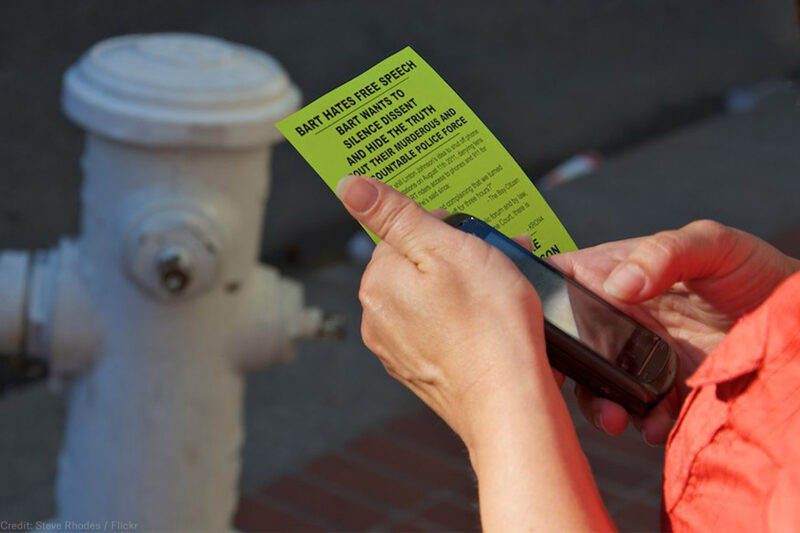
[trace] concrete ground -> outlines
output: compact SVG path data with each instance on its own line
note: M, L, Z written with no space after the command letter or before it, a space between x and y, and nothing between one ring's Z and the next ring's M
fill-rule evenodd
M549 192L546 197L581 246L678 226L701 216L715 218L789 247L798 240L800 184L800 120L796 94L777 95L746 114L722 116L715 96L732 87L785 75L800 66L800 47L791 27L790 1L709 0L701 2L626 1L602 2L407 2L404 9L392 11L379 2L280 1L276 2L143 2L132 3L12 1L0 5L0 109L5 126L0 134L0 247L32 247L52 244L61 233L77 231L80 133L59 117L58 89L61 72L91 43L113 34L174 29L215 34L271 51L282 61L309 98L316 97L404 45L411 44L437 68L528 170L565 155L598 146L614 147L614 153L597 172ZM324 263L312 252L333 241L332 257L342 257L340 244L357 229L322 183L292 149L284 144L276 150L273 194L266 221L264 254L291 266L289 273L307 283L310 302L350 314L350 338L344 342L303 344L296 363L251 375L249 380L242 488L248 494L397 417L416 412L419 402L389 378L357 339L359 308L355 297L361 266L343 261ZM61 432L63 400L39 385L0 399L0 520L35 519L52 516L52 484ZM646 509L657 505L657 495L650 488L642 492ZM662 137L646 138L665 124L674 128ZM602 443L608 453L616 444Z

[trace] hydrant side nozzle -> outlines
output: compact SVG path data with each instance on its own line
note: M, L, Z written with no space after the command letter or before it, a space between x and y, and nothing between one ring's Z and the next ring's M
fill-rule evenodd
M261 264L253 273L252 277L245 285L243 291L247 296L243 301L236 319L238 328L234 338L237 363L242 370L260 368L276 362L288 363L293 360L298 342L305 339L342 339L346 334L347 319L343 314L327 313L317 307L306 307L304 301L304 291L301 284L293 280L281 277L275 268Z
M27 298L31 265L31 254L23 251L0 251L0 396L7 389L18 387L40 380L48 375L45 362L27 357L25 339Z
M55 377L73 375L87 368L98 354L102 335L96 305L81 271L82 256L79 246L69 239L63 239L56 249L37 252L31 271L25 321L26 327L26 355L47 361L50 367L50 373Z
M320 334L318 338L325 340L342 340L348 337L348 323L347 316L343 313L327 312L323 314L323 318L320 325Z
M284 315L288 320L287 325L290 340L295 341L306 339L335 340L345 338L347 331L347 320L346 315L337 313L328 312L316 307L306 307L303 286L293 280L281 279L281 286L282 290L281 303L285 310Z
M265 265L259 265L252 272L249 278L245 280L239 292L242 296L233 319L237 326L233 339L236 364L241 371L249 371L280 362L290 362L295 355L294 330L300 310L299 303L302 298L302 289L292 281L282 279L275 268Z
M341 340L347 337L348 322L346 314L325 311L314 307L305 310L299 321L300 325L296 334L295 340L307 339L328 340Z
M27 252L0 252L0 354L6 358L3 364L6 386L16 386L38 380L49 374L55 377L73 374L86 368L97 354L100 335L95 306L79 271L80 253L77 245L65 238L56 249Z
M30 253L21 251L5 251L0 254L0 353L12 355L22 353L24 346L24 334L25 310L28 288L28 280L31 261Z

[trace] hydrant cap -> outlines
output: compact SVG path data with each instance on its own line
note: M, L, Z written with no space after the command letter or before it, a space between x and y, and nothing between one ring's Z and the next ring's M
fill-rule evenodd
M68 117L90 131L119 140L148 145L169 146L237 147L274 143L282 137L273 124L298 109L301 95L278 62L269 55L258 50L212 37L191 34L165 33L116 37L96 44L66 71L63 82L62 103Z

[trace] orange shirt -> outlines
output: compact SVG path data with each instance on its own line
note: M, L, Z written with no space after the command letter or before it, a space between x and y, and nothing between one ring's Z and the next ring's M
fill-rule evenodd
M761 306L740 320L717 348L710 354L688 381L691 389L667 443L664 477L664 529L680 531L800 531L800 272L780 285Z

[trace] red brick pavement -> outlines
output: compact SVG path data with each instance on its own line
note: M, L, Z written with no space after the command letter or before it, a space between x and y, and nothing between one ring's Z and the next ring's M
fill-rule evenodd
M287 476L242 499L235 520L236 527L246 532L309 531L393 531L455 532L480 530L475 479L462 443L447 426L428 410L415 415L400 418L362 436L343 449L332 452L312 462L301 471ZM606 505L622 531L657 531L658 527L662 450L647 447L632 429L619 439L602 435L579 417L574 417L578 434L596 477ZM569 407L576 413L574 402Z

